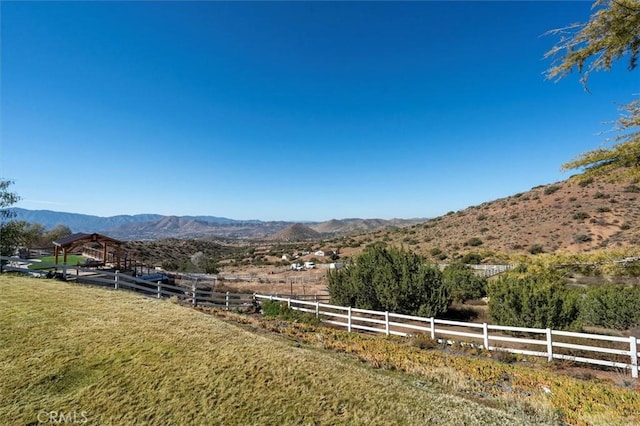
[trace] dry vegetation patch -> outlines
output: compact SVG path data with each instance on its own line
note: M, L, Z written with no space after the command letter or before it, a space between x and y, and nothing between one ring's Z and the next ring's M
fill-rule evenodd
M41 411L85 412L89 424L449 424L539 424L552 422L549 417L492 408L454 395L441 386L416 380L411 376L373 369L348 357L343 357L286 339L253 333L200 312L182 307L165 300L156 300L129 293L57 282L1 275L0 280L0 361L0 417L4 424L34 424Z

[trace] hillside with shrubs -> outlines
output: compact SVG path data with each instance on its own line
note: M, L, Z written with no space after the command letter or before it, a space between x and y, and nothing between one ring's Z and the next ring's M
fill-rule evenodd
M381 242L387 245L402 246L440 262L465 261L465 263L499 262L512 255L550 253L587 253L607 249L621 249L637 247L640 243L640 185L629 181L614 183L601 179L590 178L585 180L573 179L536 187L530 190L440 216L415 225L390 231L378 232L340 239L341 245L357 250L367 245Z

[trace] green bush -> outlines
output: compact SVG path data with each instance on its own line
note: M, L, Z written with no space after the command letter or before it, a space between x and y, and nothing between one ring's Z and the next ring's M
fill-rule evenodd
M544 251L544 249L542 245L538 244L534 244L529 248L529 252L534 255L537 254L543 253Z
M465 264L480 264L483 259L483 257L481 254L473 252L468 252L470 253L467 253L460 259L460 263Z
M554 193L558 191L558 190L562 188L559 186L553 185L544 189L543 193L546 195L549 195Z
M266 300L261 302L262 313L265 318L276 318L288 321L297 321L317 325L319 322L315 315L308 313L299 311L292 309L288 306L287 302Z
M366 248L361 255L356 258L354 263L338 270L329 271L327 276L331 303L339 305L368 309L426 316L434 316L446 312L450 301L450 296L444 283L442 273L436 266L428 264L422 256L402 249L372 246Z
M466 242L466 245L471 246L479 246L483 244L483 242L480 238L476 237L473 237Z
M636 285L632 286L616 285L600 285L589 289L581 301L580 312L581 318L586 324L621 330L625 330L635 326L640 325L640 286Z
M568 329L574 329L578 327L579 312L578 293L567 289L559 277L550 274L536 275L509 273L499 279L490 283L488 287L489 305L489 314L494 321L501 325L522 327Z
M445 268L443 272L443 278L445 285L452 296L453 300L460 302L471 299L478 299L486 295L486 288L487 282L486 278L477 276L473 269L462 263L453 263Z
M588 213L584 212L577 212L573 214L572 218L576 220L582 220L586 219L590 217Z

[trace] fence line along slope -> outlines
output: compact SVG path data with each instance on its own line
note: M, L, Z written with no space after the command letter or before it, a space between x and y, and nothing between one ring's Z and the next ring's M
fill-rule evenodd
M53 411L85 415L92 424L379 424L524 424L549 422L544 418L529 418L525 413L513 414L445 393L425 383L416 386L400 374L382 374L352 360L313 349L297 347L286 340L256 335L202 313L162 300L142 298L135 294L60 282L2 275L0 279L0 339L3 343L0 356L4 361L0 370L0 417L17 424L37 423L39 414Z

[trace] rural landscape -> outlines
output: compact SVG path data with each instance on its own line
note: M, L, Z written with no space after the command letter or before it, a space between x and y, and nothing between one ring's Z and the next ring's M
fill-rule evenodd
M640 129L640 100L620 105L611 139L559 166L574 174L562 180L540 183L525 190L468 204L441 214L417 214L413 217L336 217L326 220L266 220L270 197L286 212L300 208L296 201L318 197L338 212L350 178L321 173L302 181L296 165L268 184L253 174L248 187L269 195L252 204L242 196L251 215L240 218L185 213L178 199L195 198L195 203L215 197L187 188L205 172L192 166L177 193L169 191L179 179L178 166L165 167L164 188L132 184L118 193L151 193L174 211L170 214L154 213L140 200L140 214L99 215L25 207L58 203L40 199L13 177L0 177L0 419L2 424L179 425L640 425ZM546 47L546 79L579 79L586 92L589 79L606 78L616 62L634 74L640 52L640 2L597 0L585 22L550 31L558 44ZM99 204L125 166L107 171L98 184L66 190L79 205ZM203 5L250 22L258 5ZM315 5L274 5L278 19L326 9ZM236 175L206 182L212 192L252 174L237 165ZM398 209L423 195L413 193L401 203L380 184L381 203ZM379 13L384 9L338 4L332 13ZM173 20L176 4L158 6L160 27ZM356 192L351 203L354 211L376 192ZM419 8L462 10L472 6L434 3ZM131 155L161 164L147 147L142 155L131 147ZM318 73L340 78L341 72L315 64ZM119 6L133 17L142 10L126 3ZM253 44L255 35L238 38L240 48ZM327 156L305 148L294 156ZM236 34L236 27L219 24L223 34ZM381 162L369 166L383 174L389 164ZM274 50L284 62L292 52ZM273 91L274 103L289 96ZM292 113L293 121L314 123ZM294 153L273 147L281 157ZM289 122L272 113L273 123ZM298 218L314 209L303 207ZM216 147L222 157L228 147ZM182 123L198 122L195 115ZM402 175L404 164L393 172Z

